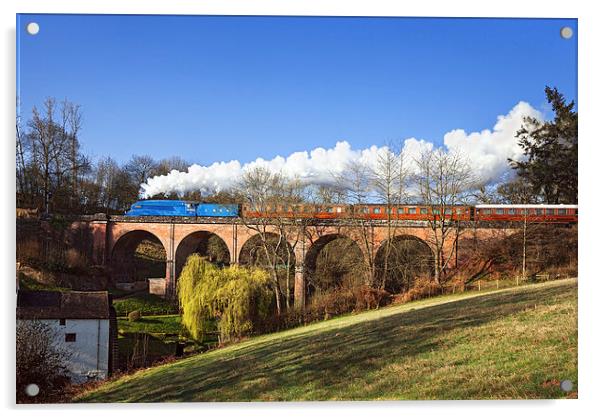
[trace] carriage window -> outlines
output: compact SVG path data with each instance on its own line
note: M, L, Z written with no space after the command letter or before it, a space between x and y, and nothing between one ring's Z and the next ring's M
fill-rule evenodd
M483 209L479 211L480 213L488 215L491 214L491 210L489 209Z
M408 214L416 214L416 208L408 208Z
M457 208L456 210L456 214L460 215L461 214L463 213L463 209L461 208Z
M554 215L554 209L546 209L546 214L549 215Z
M403 214L404 212L404 208L402 207L398 207L397 210L397 214Z
M567 210L565 209L558 209L558 215L565 215L567 214Z
M332 213L334 212L334 208L332 207L327 207L326 210L327 213Z
M436 208L432 209L432 213L435 214L440 214L440 210L438 209L434 209Z
M574 212L575 215L578 215L578 209L575 209Z
M428 208L420 208L420 214L428 214Z
M379 214L381 213L381 209L380 207L376 207L373 209L373 213L375 214Z
M515 209L511 208L509 209L508 210L508 214L513 215L515 214Z
M341 207L337 207L336 210L337 213L341 213L343 212L343 208Z
M366 214L370 213L369 212L369 208L365 207L362 207L361 209L361 213Z
M499 209L499 208L495 210L495 213L498 215L503 215L504 213L504 209Z
M388 214L392 214L394 213L394 209L392 208L387 208L387 212Z
M542 215L543 213L543 209L536 209L536 214L538 215Z
M452 213L452 209L448 208L449 209L445 209L444 213L447 215L451 215Z

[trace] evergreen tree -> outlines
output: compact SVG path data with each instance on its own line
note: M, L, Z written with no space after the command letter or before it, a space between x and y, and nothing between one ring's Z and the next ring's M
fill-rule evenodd
M525 118L524 124L516 135L527 159L523 161L509 160L511 167L517 170L518 176L532 187L534 195L539 196L546 202L552 204L577 204L577 193L578 113L574 110L575 106L574 100L567 104L564 96L555 88L545 87L545 93L548 101L552 106L555 116L552 121L543 122L531 117Z

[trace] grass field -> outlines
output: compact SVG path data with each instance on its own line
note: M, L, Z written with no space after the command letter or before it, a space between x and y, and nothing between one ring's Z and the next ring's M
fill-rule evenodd
M139 372L105 384L77 399L86 402L159 402L163 401L332 400L469 399L550 398L576 397L577 381L577 282L574 278L512 289L445 296L338 318L278 333L257 337L231 346ZM574 382L574 392L564 393L558 385L564 378Z
M158 315L154 316L143 316L139 321L131 322L126 318L118 318L118 328L120 332L140 332L151 333L174 334L179 334L182 330L180 315Z
M188 353L205 351L211 347L218 346L217 333L208 335L202 343L192 340L181 323L181 317L177 315L155 315L153 316L143 316L139 321L131 322L125 317L118 317L118 329L119 365L123 369L132 367L136 368L162 360L166 357L173 357L176 353L176 343L184 344L184 351ZM141 344L146 344L144 358L136 355L136 347L141 350Z
M155 295L149 294L145 292L140 292L133 295L117 298L114 300L113 304L116 310L118 316L125 316L129 313L135 311L140 311L142 315L161 315L174 314L178 313L178 309L177 305L167 300Z

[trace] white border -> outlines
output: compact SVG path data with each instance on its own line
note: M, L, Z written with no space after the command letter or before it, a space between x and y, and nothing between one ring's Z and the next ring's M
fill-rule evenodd
M149 417L163 417L168 414L215 414L219 416L275 416L300 417L319 413L363 417L372 409L381 416L419 415L423 417L437 416L456 417L485 416L506 418L510 415L587 416L596 410L602 379L599 344L600 328L600 304L602 276L599 272L598 238L601 232L597 226L600 190L597 183L601 136L600 123L602 92L600 82L602 71L600 56L602 33L602 17L595 1L541 1L507 0L495 1L447 0L413 2L372 0L368 1L346 0L301 1L271 0L209 0L193 4L193 0L96 0L92 1L44 0L0 1L3 40L0 70L3 96L0 102L0 114L4 134L2 174L3 196L0 211L3 232L2 249L4 296L4 342L0 344L4 366L0 393L7 412L35 416L104 416L121 412L143 414ZM35 408L14 408L14 289L14 166L13 151L15 83L15 15L19 13L96 13L141 14L302 15L492 17L559 17L579 19L579 102L581 146L579 159L580 191L580 214L579 351L579 401L430 402L238 404L136 405L114 406L46 406ZM518 61L515 65L529 65Z

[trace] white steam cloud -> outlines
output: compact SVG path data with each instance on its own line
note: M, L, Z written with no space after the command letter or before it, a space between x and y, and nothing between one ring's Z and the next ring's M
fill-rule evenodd
M141 185L143 197L147 198L158 194L175 192L181 194L192 191L210 192L228 189L235 185L245 171L261 166L290 177L297 177L306 183L323 184L332 183L336 174L341 173L351 162L358 162L373 166L377 160L378 155L385 147L372 146L362 150L353 150L347 141L336 142L335 148L325 149L320 147L310 151L296 152L285 158L278 156L270 160L259 158L243 165L237 160L226 162L217 162L207 166L192 164L185 173L174 170L168 174L149 178L146 183ZM444 135L443 143L447 150L458 152L465 156L475 175L487 183L495 182L509 170L507 158L520 159L523 153L514 134L520 129L524 117L532 117L542 120L542 114L526 102L519 102L508 114L498 116L497 121L492 130L487 129L480 132L467 133L461 129L452 130ZM411 138L404 140L404 154L410 164L423 150L436 148L432 142Z

